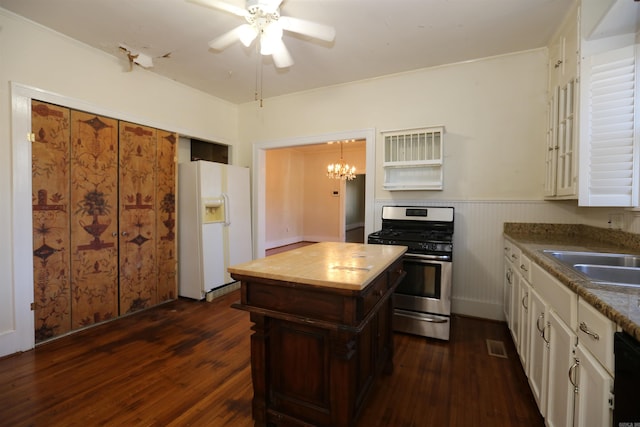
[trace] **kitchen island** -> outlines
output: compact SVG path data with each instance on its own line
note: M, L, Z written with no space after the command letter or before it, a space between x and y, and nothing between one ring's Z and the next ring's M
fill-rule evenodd
M230 267L231 276L241 282L241 301L233 306L250 312L253 333L251 337L251 363L254 394L252 405L255 426L352 426L362 410L375 379L384 372L389 374L393 371L392 293L405 274L402 270L402 256L407 248L403 246L324 242Z

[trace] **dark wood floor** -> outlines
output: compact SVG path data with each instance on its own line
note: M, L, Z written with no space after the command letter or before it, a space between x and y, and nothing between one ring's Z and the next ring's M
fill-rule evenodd
M247 313L229 308L240 297L236 291L210 303L180 300L123 318L41 345L34 350L0 360L0 426L10 426L251 426L250 322ZM395 334L396 353L394 373L382 380L372 393L371 398L358 423L358 427L385 426L401 427L446 426L539 426L543 425L504 324L454 316L451 342L441 342L403 334ZM505 341L508 359L488 355L486 339Z

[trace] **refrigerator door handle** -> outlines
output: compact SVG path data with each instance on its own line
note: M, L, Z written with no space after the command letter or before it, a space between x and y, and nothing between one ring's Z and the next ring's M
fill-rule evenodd
M230 207L229 198L228 194L222 192L222 196L224 200L224 222L225 226L229 226L231 224L230 217Z

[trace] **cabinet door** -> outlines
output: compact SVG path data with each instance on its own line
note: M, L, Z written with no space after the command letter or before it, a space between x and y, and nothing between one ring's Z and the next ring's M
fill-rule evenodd
M580 344L576 348L576 366L575 379L578 389L575 406L575 420L574 425L579 427L600 426L612 426L613 380L609 374L591 354Z
M569 372L574 362L573 351L576 341L576 335L553 311L549 311L549 361L547 407L547 425L551 427L569 427L573 425L574 400L574 387L569 380Z
M529 335L529 317L530 295L530 286L526 280L521 276L519 279L519 298L518 302L519 306L519 337L518 352L525 372L527 372L529 360L528 359Z
M118 223L118 174L118 129L116 120L78 111L71 111L72 134L71 155L71 248L70 252L72 271L72 327L76 329L113 318L118 316L118 243L117 239Z
M639 167L638 163L636 125L637 121L636 94L638 82L637 47L632 45L624 48L604 52L583 59L581 83L581 101L580 134L590 136L580 139L580 171L579 206L638 206L640 201L638 181Z
M124 314L152 306L157 303L156 236L156 152L157 130L135 124L120 122L120 167L119 171L120 181L120 209L119 214L120 246L120 313Z
M505 270L504 283L503 304L503 308L506 322L510 330L512 326L511 316L512 304L513 280L514 272L511 263L505 258Z
M518 273L515 270L512 276L511 305L511 328L510 328L515 347L519 350L520 342L520 314L521 310L520 301L520 281L521 279Z
M71 301L69 252L70 242L69 216L71 211L69 192L69 171L70 113L69 109L32 100L31 110L32 132L34 137L32 143L32 197L34 300L35 336L36 343L65 333L71 330Z
M158 273L157 290L158 302L175 299L177 295L177 241L176 237L177 215L175 194L176 190L176 156L177 134L159 130L157 142L157 179L156 198L157 204L156 223L157 237L156 242Z
M537 403L539 410L543 417L546 417L546 404L548 381L548 373L549 351L548 340L549 330L546 319L548 310L546 304L535 290L531 288L530 292L529 309L529 327L530 331L529 338L530 342L529 349L529 362L527 374L532 392Z
M557 162L557 136L558 114L558 108L559 90L558 86L551 86L547 109L548 119L546 137L545 172L545 181L544 196L549 197L556 196Z
M576 83L575 79L570 79L567 83L562 86L559 91L558 105L557 132L557 157L556 164L557 168L556 185L556 196L575 196L577 193L576 188L577 180L575 146L576 148L576 116L575 112L576 108Z
M561 30L562 34L561 40L562 46L562 64L558 67L560 72L559 77L559 86L565 86L571 80L576 78L578 73L579 49L578 41L579 33L579 16L577 9L572 9L563 25Z

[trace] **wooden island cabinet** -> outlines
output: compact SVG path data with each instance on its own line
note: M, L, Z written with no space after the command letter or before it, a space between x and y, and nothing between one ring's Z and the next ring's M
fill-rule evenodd
M376 376L393 371L392 293L405 274L402 270L402 256L407 247L323 242L228 268L232 278L241 281L241 300L233 307L248 311L252 322L251 351L252 377L254 393L252 410L256 426L353 426L362 409Z

